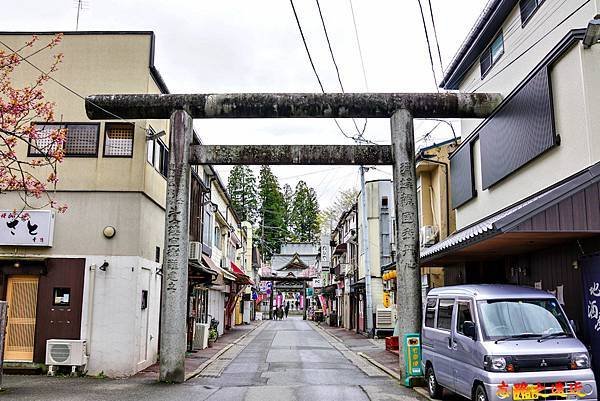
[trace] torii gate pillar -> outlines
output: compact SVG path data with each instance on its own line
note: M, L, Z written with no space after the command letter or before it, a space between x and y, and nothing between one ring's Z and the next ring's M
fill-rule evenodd
M159 371L160 381L182 383L185 379L186 328L187 318L188 258L189 245L188 238L190 170L189 156L193 133L193 119L185 110L176 110L171 114L170 125L169 151L170 155L167 182L167 196L165 220L165 234L166 248L164 257L162 283L162 295L160 337L161 342Z

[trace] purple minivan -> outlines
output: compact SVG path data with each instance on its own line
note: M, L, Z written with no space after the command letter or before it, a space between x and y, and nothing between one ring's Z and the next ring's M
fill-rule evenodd
M433 289L428 293L424 311L422 334L422 361L429 393L432 398L439 398L444 388L475 401L496 401L561 400L597 400L596 383L590 365L590 357L584 345L577 338L560 304L552 294L531 288L511 285L461 285Z

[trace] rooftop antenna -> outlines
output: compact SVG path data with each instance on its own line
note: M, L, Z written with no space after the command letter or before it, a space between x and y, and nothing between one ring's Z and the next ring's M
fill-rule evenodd
M77 8L76 24L76 28L75 31L78 31L79 20L80 16L80 12L88 8L88 4L86 0L75 0L74 3L74 4Z

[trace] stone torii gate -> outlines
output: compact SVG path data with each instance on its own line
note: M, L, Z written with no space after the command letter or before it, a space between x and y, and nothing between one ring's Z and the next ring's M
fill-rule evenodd
M190 94L98 95L86 97L86 109L88 117L93 120L116 119L170 119L169 166L167 181L165 262L162 287L162 314L160 332L160 381L183 382L186 345L186 315L190 166L194 164L233 165L237 164L260 165L393 165L393 173L397 239L396 243L397 289L399 310L397 323L400 334L420 331L422 313L419 259L419 238L416 190L413 118L486 118L502 100L499 94L475 93L441 93L300 94L249 94ZM193 118L391 118L391 145L254 145L226 146L192 145ZM405 377L404 353L400 351L400 372Z

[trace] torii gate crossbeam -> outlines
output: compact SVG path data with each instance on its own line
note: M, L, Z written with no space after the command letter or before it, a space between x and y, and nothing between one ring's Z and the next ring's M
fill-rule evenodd
M484 93L456 93L300 94L243 94L228 94L95 95L86 98L86 111L90 119L170 119L169 160L165 225L166 248L162 289L162 313L160 333L160 381L183 382L185 375L186 329L189 193L191 164L392 164L397 238L396 242L397 294L396 304L400 306L397 325L401 334L419 332L422 316L419 259L419 238L417 204L413 118L487 118L502 101L501 95ZM192 146L193 118L391 118L391 146L284 145L280 146ZM406 375L404 355L401 349L400 356L400 373Z

